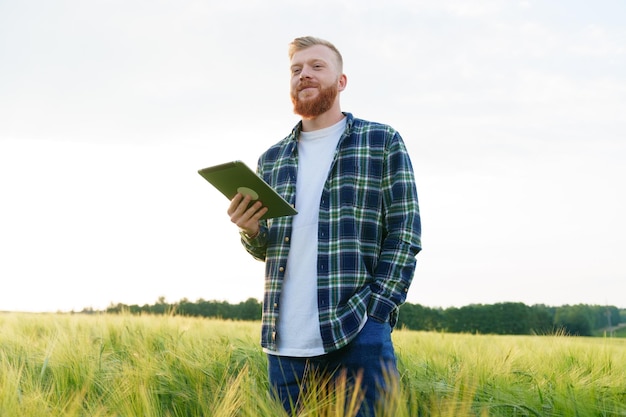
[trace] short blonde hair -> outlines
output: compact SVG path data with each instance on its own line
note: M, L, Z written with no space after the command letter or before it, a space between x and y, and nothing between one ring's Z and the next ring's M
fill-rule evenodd
M343 71L343 59L341 54L337 48L330 42L323 39L311 36L306 36L304 37L299 37L294 39L289 45L288 54L289 52L289 58L292 59L295 53L315 45L322 45L327 47L332 50L335 55L337 59L337 63L339 72L342 73Z

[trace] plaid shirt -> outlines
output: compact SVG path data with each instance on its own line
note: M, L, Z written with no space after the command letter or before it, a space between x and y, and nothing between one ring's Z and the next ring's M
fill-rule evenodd
M329 175L323 188L319 211L317 271L318 275L317 294L321 335L325 351L329 352L347 345L358 333L363 318L367 315L377 320L395 323L399 306L404 302L415 271L415 257L421 248L421 225L413 171L408 153L399 134L389 126L357 119L347 112L347 125L336 150ZM292 217L281 217L261 222L261 232L251 240L242 234L242 244L253 257L266 262L261 345L270 350L276 350L276 326L280 308L280 295L289 253ZM290 135L266 151L258 160L258 174L289 202L296 207L297 143L302 123L295 127Z

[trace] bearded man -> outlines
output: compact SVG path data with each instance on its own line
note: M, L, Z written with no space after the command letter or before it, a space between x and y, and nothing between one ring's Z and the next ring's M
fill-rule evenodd
M271 389L289 413L297 411L310 374L328 374L331 378L346 374L356 390L365 395L358 416L374 416L377 400L397 384L398 373L391 335L400 305L404 303L414 275L417 254L421 249L421 224L413 170L407 149L399 133L388 125L362 120L340 110L340 94L347 86L342 56L332 43L315 37L302 37L290 42L291 97L295 113L303 117L291 133L260 156L257 169L258 174L297 209L298 215L267 220L260 220L267 210L259 201L252 204L249 196L235 195L227 210L231 220L240 230L242 244L249 254L266 264L261 344L267 356Z

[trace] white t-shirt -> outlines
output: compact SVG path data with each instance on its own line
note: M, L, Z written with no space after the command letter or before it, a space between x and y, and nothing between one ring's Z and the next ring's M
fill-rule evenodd
M345 129L346 118L336 124L327 128L310 132L301 132L298 143L298 171L296 185L296 207L298 214L293 217L292 232L290 239L290 250L279 304L278 333L278 352L272 352L283 356L306 357L321 355L324 351L319 325L317 294L318 219L321 195L340 139Z

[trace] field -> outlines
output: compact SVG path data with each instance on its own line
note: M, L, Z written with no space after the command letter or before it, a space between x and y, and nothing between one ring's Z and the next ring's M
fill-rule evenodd
M266 361L258 344L260 324L252 322L234 322L165 316L27 314L0 313L0 416L40 417L45 416L151 417L242 416L282 416L281 408L267 396ZM380 416L626 416L626 338L579 338L562 336L485 336L417 332L397 330L393 332L402 378L398 393L388 397ZM345 396L321 390L307 400L301 416L346 416Z

